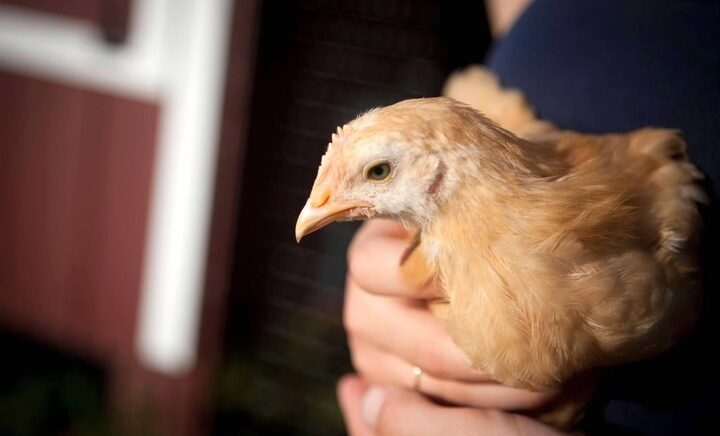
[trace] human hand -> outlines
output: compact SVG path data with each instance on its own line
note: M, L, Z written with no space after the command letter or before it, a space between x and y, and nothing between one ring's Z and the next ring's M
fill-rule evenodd
M455 405L508 410L530 410L538 408L555 398L559 390L536 392L507 387L472 369L466 357L451 340L441 321L432 315L425 304L427 300L442 297L441 291L433 285L426 285L419 288L407 285L400 276L399 261L408 246L409 235L400 225L388 220L368 221L357 233L348 252L349 273L346 284L344 319L354 367L368 382L407 388L415 388L425 394ZM414 367L422 368L423 374L417 379L413 372Z
M475 435L498 435L511 436L515 435L556 436L564 434L535 420L521 415L494 410L440 406L415 392L384 386L372 386L358 376L350 375L342 378L338 384L338 397L348 432L352 436L364 436L387 435L399 436L406 435L418 436L429 435Z

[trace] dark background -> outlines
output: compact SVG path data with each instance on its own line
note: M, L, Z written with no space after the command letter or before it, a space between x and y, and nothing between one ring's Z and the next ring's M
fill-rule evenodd
M295 218L305 202L331 133L340 125L371 108L410 98L438 95L446 76L455 68L482 61L490 42L483 2L387 0L342 1L308 1L266 2L262 9L255 87L250 115L249 146L239 202L240 210L223 364L220 377L217 434L344 434L344 428L335 397L335 383L340 375L351 371L341 318L346 247L356 227L352 224L336 224L296 244L293 233Z

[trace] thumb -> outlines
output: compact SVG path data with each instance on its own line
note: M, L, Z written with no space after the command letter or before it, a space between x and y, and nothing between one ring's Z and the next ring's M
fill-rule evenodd
M379 435L401 436L406 435L421 436L425 435L480 434L524 435L525 434L554 436L562 434L539 422L524 416L495 410L440 406L430 401L425 397L414 392L390 387L376 385L369 388L365 393L361 403L362 415L367 426Z

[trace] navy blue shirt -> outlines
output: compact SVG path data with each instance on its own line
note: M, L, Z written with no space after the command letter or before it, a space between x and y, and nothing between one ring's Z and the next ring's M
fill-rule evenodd
M720 2L701 1L573 0L536 0L500 44L491 51L489 64L499 75L505 85L520 88L543 117L563 127L584 132L603 132L624 131L645 126L671 127L680 129L687 142L691 158L714 182L716 193L720 174L720 26Z
M687 142L690 159L708 176L704 187L716 197L720 190L720 1L561 0L535 0L505 38L492 49L488 64L499 76L504 85L520 89L537 109L540 117L554 122L563 128L592 133L621 132L645 126L678 128ZM716 270L720 264L714 260L718 246L717 201L714 197L714 207L703 209L706 229L703 238L705 301L703 318L695 332L670 352L651 360L609 369L582 425L588 432L607 434L704 434L720 425L719 360L713 357L720 331L715 320L720 313L715 296L719 290Z

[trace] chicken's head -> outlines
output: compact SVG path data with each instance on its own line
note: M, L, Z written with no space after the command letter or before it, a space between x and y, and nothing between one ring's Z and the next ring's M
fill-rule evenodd
M453 123L446 118L454 113L450 106L459 104L448 99L439 98L404 101L395 105L371 111L342 127L334 134L322 161L310 196L300 214L296 226L296 237L298 241L304 236L332 222L342 220L358 220L381 217L394 219L410 226L419 227L430 221L440 205L451 193L454 177L448 173L448 166L444 161L443 144L447 144Z

